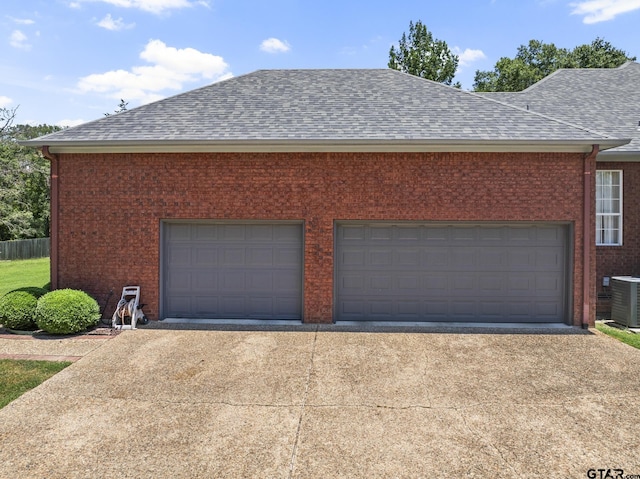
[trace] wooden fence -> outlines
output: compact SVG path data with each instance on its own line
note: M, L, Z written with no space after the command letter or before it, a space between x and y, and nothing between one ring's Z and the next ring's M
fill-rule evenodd
M0 260L8 260L25 259L47 257L50 255L50 238L37 238L35 239L4 241L0 242Z

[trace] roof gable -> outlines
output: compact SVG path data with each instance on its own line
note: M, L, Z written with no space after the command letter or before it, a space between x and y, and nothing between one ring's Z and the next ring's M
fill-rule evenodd
M275 147L298 148L313 145L318 149L335 149L341 145L363 146L404 145L425 149L430 145L469 145L578 144L621 144L600 134L468 92L388 69L371 70L263 70L217 83L27 142L34 146L48 146L52 148L114 148L180 148L189 145L212 149L234 146L239 149L251 145L255 148Z
M618 68L608 69L560 69L523 91L517 93L501 92L483 93L482 95L499 101L563 120L577 125L612 136L632 139L629 144L610 150L608 154L628 152L640 152L640 64L636 62L628 62Z

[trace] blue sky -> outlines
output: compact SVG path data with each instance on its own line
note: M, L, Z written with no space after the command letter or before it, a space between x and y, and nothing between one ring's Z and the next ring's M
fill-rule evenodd
M367 0L2 0L0 11L0 107L18 108L16 122L73 125L95 119L115 110L121 98L129 102L129 108L259 69L288 68L386 68L389 49L408 29L409 21L421 20L436 38L443 40L461 57L457 77L465 89L471 89L475 70L491 70L500 56L514 57L518 46L534 39L569 48L590 42L599 36L640 59L640 0L402 0L398 2Z

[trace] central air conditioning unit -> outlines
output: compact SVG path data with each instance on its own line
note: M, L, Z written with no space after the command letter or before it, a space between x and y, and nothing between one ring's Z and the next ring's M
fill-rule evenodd
M640 327L640 323L638 303L640 286L640 277L625 276L611 277L611 291L612 295L611 304L611 319L620 324L630 327Z

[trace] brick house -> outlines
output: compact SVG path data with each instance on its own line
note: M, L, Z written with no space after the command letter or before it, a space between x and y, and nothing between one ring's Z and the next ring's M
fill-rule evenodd
M521 93L488 93L488 97L581 126L616 137L631 138L629 144L598 152L596 166L596 229L594 234L596 246L596 283L598 298L598 312L605 316L610 312L610 288L607 280L613 276L640 276L640 187L640 83L640 63L629 62L615 69L560 69Z
M258 71L27 142L42 149L52 166L52 287L80 288L99 298L128 284L140 284L150 319L186 318L192 321L270 319L323 323L335 321L414 321L593 324L595 316L595 261L593 192L595 188L596 153L625 145L628 137L596 132L498 101L391 70L288 70Z

